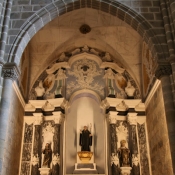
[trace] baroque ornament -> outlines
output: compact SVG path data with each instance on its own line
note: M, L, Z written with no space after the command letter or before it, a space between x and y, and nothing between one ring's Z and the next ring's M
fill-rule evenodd
M35 166L35 165L39 165L39 160L38 153L35 157L35 155L33 155L32 160L32 165Z
M98 83L94 83L94 78L97 76L101 75L102 71L101 70L97 70L97 67L94 61L84 58L84 59L77 61L73 66L72 71L68 71L68 75L74 76L77 79L74 81L70 81L70 82L67 86L67 94L69 95L77 89L89 89L97 91L101 94L99 95L103 95L103 86L99 85Z
M60 165L60 157L58 153L55 155L53 155L52 162L55 167L56 164Z

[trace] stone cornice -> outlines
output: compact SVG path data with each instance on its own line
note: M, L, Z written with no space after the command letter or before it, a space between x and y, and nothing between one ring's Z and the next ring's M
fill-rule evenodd
M141 104L141 99L126 99L112 98L107 98L109 97L106 98L107 102L105 103L109 104L110 107L115 107L120 104L122 103L122 101L126 104L128 108L135 108L140 102Z
M4 79L5 78L8 78L14 80L18 79L18 78L20 74L20 72L16 64L14 63L7 63L3 66L2 70Z

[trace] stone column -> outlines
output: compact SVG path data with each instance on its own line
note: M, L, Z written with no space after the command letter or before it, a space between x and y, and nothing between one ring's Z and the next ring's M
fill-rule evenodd
M130 150L132 158L130 160L132 168L132 174L135 175L140 174L139 158L138 149L138 143L136 129L137 131L137 113L128 113L127 118L128 122L130 126L129 127L129 142Z
M13 81L17 79L19 75L19 72L17 68L14 64L8 64L3 67L3 75L4 79L3 83L2 96L0 106L0 175L1 173L5 175L6 170L6 166L4 165L8 165L8 169L9 169L14 165L9 164L11 157L13 153L12 150L12 145L13 147L11 140L11 133L14 133L16 129L17 128L7 127L9 126L11 121L15 120L16 115L12 115L14 114L12 103L12 97L14 96L13 92Z
M41 113L33 113L33 114L35 118L34 125L35 125L34 128L34 135L33 150L32 164L32 168L31 175L39 175L39 173L40 175L39 168L41 164L41 156L40 158L41 154L41 124L43 120L43 114Z
M170 76L172 73L171 66L169 65L162 65L161 67L160 65L156 71L156 76L161 82L162 90L164 102L165 112L166 116L166 120L168 132L169 142L171 155L173 170L175 173L175 149L174 145L175 131L175 106L173 100L173 95L171 85Z
M59 175L60 163L60 134L62 117L62 113L60 111L58 112L52 112L54 117L55 124L54 129L53 144L53 152L52 165L53 163L52 171L52 175Z
M114 115L113 112L110 112L109 114L110 130L110 141L109 145L110 144L111 160L111 171L112 175L119 175L120 171L119 166L119 161L117 153L117 141L116 130L117 112L114 112Z

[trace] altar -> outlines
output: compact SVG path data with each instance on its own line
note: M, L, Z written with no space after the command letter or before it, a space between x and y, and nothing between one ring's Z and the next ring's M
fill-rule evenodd
M36 82L33 87L30 93L30 99L25 109L23 139L23 147L21 151L21 158L20 171L22 175L26 171L30 175L58 175L81 174L122 175L137 175L146 172L146 175L150 174L150 165L148 142L146 126L145 105L140 98L140 93L136 83L130 74L116 63L112 61L105 61L113 58L108 53L104 54L96 54L94 49L84 46L84 47L71 53L67 62L56 62L49 66Z

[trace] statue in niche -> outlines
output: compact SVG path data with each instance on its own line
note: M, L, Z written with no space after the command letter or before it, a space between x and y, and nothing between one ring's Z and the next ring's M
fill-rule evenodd
M44 158L43 162L42 167L50 168L50 164L52 159L52 155L51 144L47 143L46 142L45 149L42 150L43 155L44 153Z
M126 86L125 91L128 97L134 97L134 95L136 88L135 90L134 86L132 86L130 81L127 82L127 88Z
M118 144L117 142L119 148L120 145L120 141L123 140L128 140L128 131L127 127L125 127L122 121L120 122L118 127L116 127L116 130L118 142Z
M90 146L92 146L92 135L90 131L89 131L87 126L84 126L84 129L81 131L80 136L79 144L81 147L81 151L89 151L90 153Z
M118 150L119 161L120 163L120 167L130 167L130 151L126 146L126 142L127 141L123 140L119 143L121 143L121 146Z
M35 89L36 94L37 96L37 100L42 100L43 98L44 93L45 95L45 87L44 89L43 84L41 80L40 79L39 84Z

